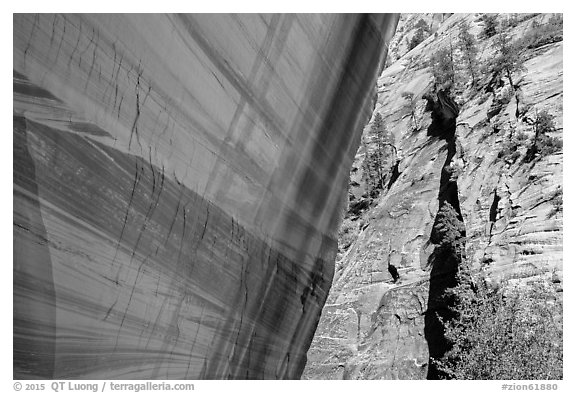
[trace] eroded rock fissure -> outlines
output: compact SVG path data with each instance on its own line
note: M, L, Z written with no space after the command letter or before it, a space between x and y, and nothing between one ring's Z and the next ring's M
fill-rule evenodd
M389 181L387 185L387 190L389 190L402 173L399 170L399 165L401 161L399 158L396 158L395 162L392 168L391 169L391 176Z
M489 212L489 223L488 244L490 244L492 237L494 226L497 220L499 205L501 198L498 194L498 191L495 187L494 192L494 196Z
M438 195L438 210L430 236L430 243L436 245L428 260L428 264L431 268L429 293L427 309L425 316L425 337L428 343L429 355L429 365L427 379L438 379L442 377L441 371L437 369L434 360L442 357L449 349L449 344L444 336L444 326L442 321L446 321L454 317L453 313L450 308L455 300L448 296L447 291L457 285L457 272L463 257L463 243L466 236L458 193L457 175L455 172L453 160L457 153L456 124L456 118L459 112L458 106L450 96L449 92L439 91L436 95L436 99L428 98L429 104L428 108L432 110L432 122L428 130L428 136L445 140L447 144L447 156L442 169Z

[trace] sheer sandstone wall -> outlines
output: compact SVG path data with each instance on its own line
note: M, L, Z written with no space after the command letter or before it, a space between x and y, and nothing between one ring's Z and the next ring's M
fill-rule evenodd
M332 279L336 249L335 235L349 171L370 108L375 82L397 21L396 15L18 15L14 15L14 123L14 378L165 378L299 378Z

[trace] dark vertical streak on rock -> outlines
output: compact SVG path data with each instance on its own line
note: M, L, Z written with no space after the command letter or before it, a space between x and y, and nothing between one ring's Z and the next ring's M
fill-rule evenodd
M89 41L85 48L79 53L78 64L78 68L81 68L82 58L83 58L85 53L90 47L94 42L95 33L95 29L93 27L92 29L92 33Z
M400 160L397 159L392 169L392 172L387 188L389 190L399 177L401 174L401 172L399 172L399 168Z
M65 15L61 15L61 16L63 20L62 33L57 51L56 53L55 60L56 61L58 60L62 45L63 41L64 43L64 38L66 34L66 31L67 19Z
M494 196L489 212L489 222L490 222L488 238L488 244L490 244L492 240L493 229L496 221L497 219L499 200L500 202L501 197L498 195L496 187L494 190Z
M498 205L501 198L498 194L496 189L494 189L494 196L489 212L489 221L493 223L496 221L497 217L498 209Z
M118 255L118 253L123 237L130 212L136 189L140 180L140 168L137 161L135 161L134 181L133 183L131 192L122 226L122 229L119 236L115 254L113 261L113 265L115 263ZM117 273L116 282L118 284L119 275L120 273L120 268Z
M133 260L136 254L137 249L143 235L145 234L146 228L155 210L159 203L162 194L164 177L162 173L161 184L158 193L154 199L154 195L156 186L156 178L152 163L151 162L151 155L150 158L150 166L153 184L152 189L149 206L146 212L143 224L138 232L138 237L132 251L130 262L129 266L131 266ZM144 172L144 165L142 165L142 172Z
M178 15L180 22L189 34L189 37L193 39L218 70L226 79L241 95L266 123L269 127L274 128L279 134L281 129L278 119L272 116L277 112L264 105L265 101L257 100L258 95L253 91L241 74L237 72L235 68L230 65L222 55L215 50L214 46L210 45L206 38L199 28L194 20L183 15Z
M55 35L56 26L57 24L58 16L57 14L53 14L54 17L52 25L52 31L50 37L50 43L49 45L51 49L52 47Z
M243 331L243 324L244 318L246 314L246 309L248 302L247 272L247 265L243 258L242 263L239 291L240 292L243 292L243 296L239 293L239 297L243 299L242 303L242 307L239 316L240 318L239 325L234 343L230 360L231 360L231 365L229 371L228 378L232 379L236 375L238 375L238 370L233 367L235 365L239 365L235 359L238 355L237 356L237 351L243 351L244 349L240 342L240 336Z
M149 254L141 263L137 271L136 278L135 276L134 282L131 286L131 289L128 301L124 310L118 331L116 335L116 340L114 348L114 351L116 351L118 346L118 338L120 337L120 333L124 325L124 322L128 313L132 300L142 269L147 261L151 254Z
M82 24L80 21L78 28L79 31L77 40L76 45L75 45L73 50L70 55L69 62L68 60L67 68L70 68L71 65L73 60L74 55L78 48L82 35Z
M108 309L105 316L104 316L103 320L109 319L108 318L117 303L118 299L116 299L113 303Z
M338 167L327 162L340 162L350 149L348 145L337 145L342 140L341 135L355 129L358 118L369 99L365 93L372 88L376 75L373 70L378 69L382 54L378 49L384 45L383 38L374 25L369 15L363 15L357 22L355 29L355 35L350 44L341 76L328 106L329 110L324 116L318 137L311 155L312 162L303 175L296 200L296 205L304 205L309 195L318 195L313 204L306 211L312 220L318 218L323 211L322 207L331 191L330 184L327 180L335 178ZM320 174L316 172L318 168L326 168L325 173ZM350 116L350 113L358 113L358 116ZM368 56L360 55L368 52Z
M206 232L207 225L208 225L210 209L209 211L209 205L207 205L206 212L206 217L202 231L202 233L200 237L200 240L203 240Z
M180 194L177 201L177 205L175 211L174 216L171 221L171 222L164 244L164 246L166 246L169 240L172 230L177 219L179 210L180 208L183 191L183 185L179 183L178 183L180 187Z
M114 107L115 109L118 96L119 79L118 81L118 79L120 71L122 67L123 58L123 54L122 54L118 63L117 66L116 74L113 81L115 93L114 94L114 98L113 109ZM116 50L114 45L114 64L116 67ZM120 107L118 110L118 119L120 115Z
M129 142L128 147L130 150L132 141L134 134L136 135L136 139L142 150L142 145L139 137L137 123L141 113L140 94L140 80L143 71L141 70L139 64L136 85L136 113L131 130ZM150 87L147 92L150 93ZM144 104L145 98L143 102Z
M34 20L30 36L28 40L26 49L24 51L24 58L26 58L28 52L32 44L32 43L37 26L39 24L40 16L39 14L35 14L34 16Z
M330 285L334 272L334 264L329 265L321 258L317 258L315 262L314 268L311 272L309 282L309 290L304 301L308 305L306 311L303 315L295 332L309 331L309 337L303 337L294 333L290 347L294 349L298 348L301 352L297 354L290 372L281 377L285 379L293 379L302 374L306 365L307 359L306 355L311 344L313 336L320 320L321 310L327 299ZM328 241L324 241L321 247L321 252L325 248L330 248L331 246ZM304 345L297 345L297 343L304 343ZM304 329L303 326L308 326L308 329Z
M90 68L86 81L85 85L84 90L87 90L94 67L96 62L97 56L98 45L97 44L99 40L99 32L97 31L94 33L95 30L93 28L93 36L91 40L89 45L91 44L93 47L92 59ZM94 34L96 34L96 38L94 41Z
M123 102L124 96L123 94L120 99L120 101L118 107L117 117L118 121L120 119L121 111L121 107Z

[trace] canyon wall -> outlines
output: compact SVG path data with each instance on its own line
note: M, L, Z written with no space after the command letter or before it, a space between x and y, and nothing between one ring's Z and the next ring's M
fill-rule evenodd
M533 122L539 111L546 110L553 118L555 129L550 134L561 141L563 132L563 38L529 46L524 54L522 67L513 74L517 95L511 94L508 81L483 72L475 88L465 83L454 101L433 92L434 81L429 59L440 48L457 47L459 26L469 22L471 34L478 37L478 58L482 65L495 56L495 37L481 38L483 25L476 14L455 14L446 19L426 40L410 51L397 44L398 60L385 69L378 80L378 100L374 113L381 114L390 141L394 143L396 153L390 153L387 181L379 196L368 203L362 174L367 142L359 150L351 173L350 206L361 206L364 212L351 214L344 222L346 241L336 266L334 282L308 355L308 360L303 379L422 379L429 377L429 357L439 354L437 335L442 333L442 326L432 319L439 307L436 296L443 285L432 262L435 248L434 224L442 204L448 201L460 216L466 233L466 258L476 276L483 276L489 283L510 282L540 278L562 292L562 250L563 228L562 195L563 151L541 155L529 162L524 161L528 143L534 136ZM505 31L511 40L527 37L534 28L548 24L553 15L518 14L517 23ZM400 24L394 42L401 42L415 32ZM516 157L503 154L513 138L518 152ZM413 27L420 18L431 22L432 16L414 15L408 19ZM390 264L398 271L398 280L390 273ZM365 127L365 139L370 135L371 123ZM402 93L413 93L414 110L407 95ZM505 21L508 15L499 15L499 22ZM439 117L453 122L438 122Z
M310 344L333 277L337 230L350 168L373 103L373 89L398 18L394 15L104 15L14 14L13 56L14 248L13 265L14 378L150 379L211 378L298 378L302 372Z

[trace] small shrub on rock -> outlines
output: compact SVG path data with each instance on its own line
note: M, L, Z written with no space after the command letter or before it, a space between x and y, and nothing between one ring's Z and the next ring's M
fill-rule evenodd
M508 17L502 20L501 25L502 29L513 28L517 26L520 22L520 21L517 14L509 14Z
M446 47L444 47L437 50L430 58L430 63L432 70L437 91L438 90L449 89L455 84L455 66L453 60L453 55L451 49Z
M505 143L502 149L498 153L498 158L503 160L508 163L513 164L519 158L521 154L518 150L518 142L513 140Z
M557 138L551 137L546 135L541 138L540 143L538 143L538 149L543 156L547 156L562 150L563 144L561 140Z
M551 203L552 205L552 210L549 215L548 218L550 218L558 213L563 211L563 191L562 187L559 187L552 195Z
M546 110L543 110L538 113L534 124L535 134L534 139L525 156L525 162L530 162L534 160L537 155L546 156L562 150L563 144L561 140L550 136L547 134L555 130L553 118Z
M338 245L341 252L347 250L356 239L358 235L359 231L357 223L348 219L344 219L340 228L338 238Z
M482 35L487 38L494 36L497 32L498 21L497 20L497 14L483 14L480 19L484 24L483 30L482 31Z
M426 39L424 32L422 29L418 29L412 38L409 44L409 50L412 50L422 42Z
M552 286L541 279L523 286L508 286L502 289L489 288L485 283L475 286L461 284L454 289L456 304L453 309L457 317L445 323L445 335L452 348L441 358L434 361L447 378L469 380L481 379L494 380L534 380L563 379L563 367L562 298Z
M558 42L563 40L563 18L562 14L556 14L551 17L547 23L542 24L535 21L524 37L521 40L524 47L528 49L534 49L551 43Z
M519 132L516 134L516 138L519 142L523 142L527 140L528 140L528 135L524 132Z

